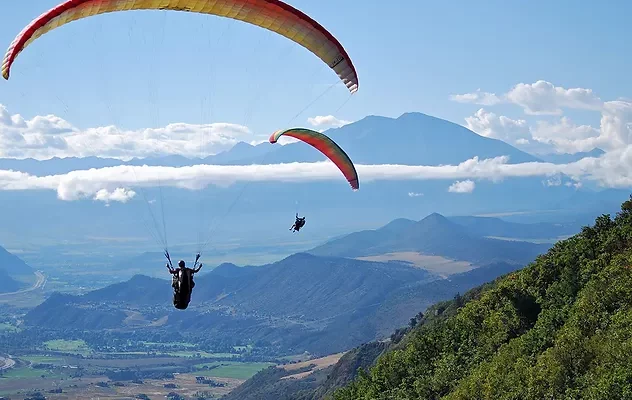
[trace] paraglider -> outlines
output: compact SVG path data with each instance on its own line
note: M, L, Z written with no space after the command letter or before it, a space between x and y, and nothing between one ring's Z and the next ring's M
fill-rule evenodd
M279 0L166 0L162 1L146 0L67 0L42 14L26 26L16 37L9 47L3 60L0 69L4 78L9 79L11 68L18 55L37 38L70 22L106 13L134 10L169 10L199 13L231 18L264 28L286 37L310 51L335 71L352 94L358 90L358 77L354 66L345 50L336 38L320 24L299 10Z
M359 189L359 182L357 172L354 165L349 157L340 146L337 145L332 139L321 133L305 128L291 128L293 129L280 130L273 133L269 138L269 142L275 144L281 136L289 136L309 144L321 152L334 163L343 174L351 186L354 191Z
M306 217L305 216L301 217L298 216L298 213L296 213L296 219L290 230L294 232L299 232L300 230L305 224Z

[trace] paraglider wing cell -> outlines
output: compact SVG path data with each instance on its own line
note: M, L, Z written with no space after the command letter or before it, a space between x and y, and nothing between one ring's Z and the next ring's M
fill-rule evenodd
M302 12L279 0L67 0L38 17L22 30L10 45L2 62L0 69L4 78L8 80L12 65L19 53L35 40L46 33L70 22L105 13L133 10L171 10L209 14L238 20L264 28L286 37L312 52L336 72L352 94L358 89L358 79L356 71L348 55L337 39L321 25Z
M340 146L337 145L332 139L321 133L305 128L294 128L290 129L276 131L269 138L269 143L276 143L281 136L289 136L297 139L309 144L318 150L330 159L340 170L347 179L353 189L358 191L359 187L358 176L354 165L349 157Z

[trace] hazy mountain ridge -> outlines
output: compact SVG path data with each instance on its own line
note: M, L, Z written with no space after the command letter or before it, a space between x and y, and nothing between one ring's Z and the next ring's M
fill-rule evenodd
M358 232L322 245L310 250L311 254L320 255L339 256L343 254L349 257L369 256L401 252L416 252L426 255L438 255L454 260L471 262L477 265L482 265L502 261L512 263L525 264L531 261L538 255L549 249L550 245L515 241L508 241L485 238L481 236L473 234L475 230L471 228L467 229L437 213L434 213L417 222L405 220L396 220L385 226L376 230ZM512 227L519 229L524 224L517 224ZM511 226L506 226L508 233L512 231Z
M10 276L6 270L0 268L0 294L4 293L8 293L17 291L23 288L25 286L19 282L15 280Z
M574 222L560 223L541 222L527 223L519 223L506 221L500 218L492 217L462 216L454 216L447 219L465 228L467 232L474 235L483 236L499 237L515 239L537 239L541 240L546 239L557 239L560 237L574 234L581 228L582 224Z
M28 284L21 282L26 278L33 276L34 270L19 257L11 253L4 248L0 246L0 293L14 292L28 287Z
M275 263L256 267L238 267L225 264L197 279L190 308L184 313L172 309L170 281L138 275L129 280L92 291L82 296L53 296L27 314L24 321L31 326L46 326L52 329L66 329L69 325L79 329L125 329L129 310L136 310L145 315L146 327L156 320L168 315L167 328L189 331L205 332L209 335L250 337L284 343L286 348L308 348L312 351L325 351L331 348L347 348L359 342L355 335L334 339L341 332L334 322L350 310L358 310L357 319L349 329L359 330L358 324L393 292L411 282L426 282L438 278L424 270L394 263L378 263L340 258L318 257L306 254L296 254ZM360 337L374 337L376 328L370 327ZM84 318L89 324L81 323Z
M92 291L82 296L53 296L27 314L25 321L30 327L45 325L53 329L65 329L69 326L82 329L131 329L127 319L131 311L142 314L143 318L135 318L134 329L153 329L150 324L168 316L164 329L202 332L209 337L244 337L276 343L286 349L305 350L319 354L344 350L385 334L411 317L410 310L425 307L439 300L445 299L504 273L520 268L521 264L498 261L504 259L516 259L497 252L487 257L491 262L483 267L444 279L423 269L399 262L371 262L347 258L298 253L271 264L243 267L225 263L197 278L191 306L186 312L174 311L171 305L170 280L137 275L129 280ZM419 223L398 218L380 230L396 237L401 230ZM451 229L461 228L436 213L423 221L447 226ZM498 245L511 244L516 248L532 248L530 243L495 241ZM440 239L451 241L459 238L451 235L435 236L435 244ZM468 234L469 241L483 239ZM82 324L82 317L90 321L90 325ZM91 317L86 317L90 310L97 310ZM144 254L135 259L152 258ZM448 244L439 248L452 249ZM461 245L468 245L461 239Z

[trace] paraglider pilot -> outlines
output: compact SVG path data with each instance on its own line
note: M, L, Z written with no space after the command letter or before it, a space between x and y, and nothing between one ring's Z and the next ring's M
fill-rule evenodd
M297 212L296 216L296 220L292 227L289 229L292 230L294 232L298 232L305 224L305 217L301 217L300 219Z
M187 268L184 260L180 260L178 264L178 268L173 268L169 261L166 265L167 268L172 275L172 286L174 290L173 301L175 307L179 309L186 309L190 300L191 294L195 284L193 277L195 273L199 272L203 265L200 263L198 268ZM195 263L196 265L200 256L198 253Z

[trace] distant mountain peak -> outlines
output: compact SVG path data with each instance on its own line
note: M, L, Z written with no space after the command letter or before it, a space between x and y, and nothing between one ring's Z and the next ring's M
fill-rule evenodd
M141 282L146 282L151 280L154 279L146 275L140 274L136 274L130 278L128 282L132 283Z
M253 271L255 269L252 267L241 267L232 263L222 263L213 269L211 273L220 276L228 278L238 277L246 275Z
M429 217L436 218L442 218L446 219L445 218L442 214L435 212L434 212L430 214L425 218L431 218Z
M283 261L303 261L312 259L317 258L315 255L307 253L308 252L300 252L291 255L282 260Z
M419 118L428 118L437 119L437 118L426 114L421 112L406 112L402 114L396 119L414 118L412 117Z
M446 217L441 214L434 212L433 212L418 222L438 222L443 223L452 224Z
M417 236L425 239L429 235L433 235L437 239L441 238L448 241L470 238L463 227L451 221L441 214L434 212L419 221L409 230L408 234Z
M217 266L214 270L228 269L241 268L235 264L227 262L226 262Z
M240 141L231 148L231 150L248 149L254 147L256 147L252 145L243 141Z

